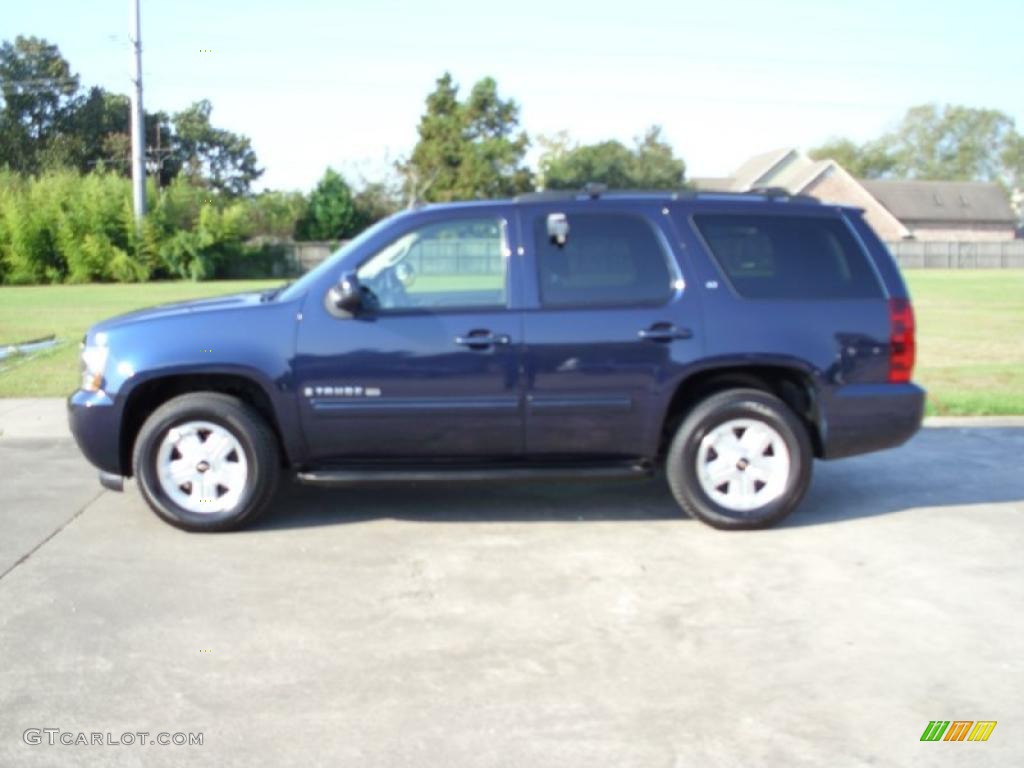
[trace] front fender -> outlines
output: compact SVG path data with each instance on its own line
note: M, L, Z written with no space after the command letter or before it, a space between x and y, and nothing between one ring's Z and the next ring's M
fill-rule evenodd
M201 387L203 378L232 377L257 388L268 404L289 463L301 463L305 454L294 388L293 363L299 302L269 303L259 305L247 304L216 311L152 316L105 330L103 341L110 351L104 376L104 394L109 401L107 425L121 431L138 425L124 423L126 410L136 397L162 382L168 383L186 377L197 377ZM89 343L97 343L96 334L90 332Z

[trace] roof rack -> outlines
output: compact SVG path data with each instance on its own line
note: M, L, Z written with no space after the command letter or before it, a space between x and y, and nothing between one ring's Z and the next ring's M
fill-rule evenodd
M590 183L580 190L551 190L520 194L514 198L514 202L527 202L566 201L588 199L598 199L605 196L643 196L668 198L673 200L728 199L740 200L756 196L782 202L788 201L820 204L821 200L813 196L790 193L786 188L768 186L756 187L743 191L726 191L700 190L685 188L676 190L668 189L608 189L606 185Z
M795 202L819 204L823 202L818 198L802 194L794 194L781 187L756 187L743 191L686 190L676 194L676 199L736 199L741 200L745 198L756 197L766 198L770 200L782 202Z
M757 194L773 198L788 198L792 196L786 188L777 186L759 186L755 187L751 187L747 192L753 194Z
M521 202L555 200L571 200L586 197L590 199L598 199L609 190L606 184L589 182L580 190L547 190L539 192L521 194L515 197L514 201Z
M519 194L512 199L516 202L538 202L562 200L575 200L581 196L580 191L570 190L545 190L545 191L525 193Z

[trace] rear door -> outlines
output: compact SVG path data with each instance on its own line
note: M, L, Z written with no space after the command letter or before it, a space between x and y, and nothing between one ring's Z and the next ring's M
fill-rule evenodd
M845 220L832 208L820 205L777 204L769 206L746 203L720 206L697 204L692 209L678 208L677 220L686 237L693 237L696 247L709 253L703 264L713 300L705 301L708 343L718 356L739 359L754 357L824 373L827 380L836 383L886 381L887 357L882 353L888 343L889 315L885 292L870 259Z
M527 205L521 209L521 241L524 247L524 321L525 452L532 456L603 458L650 456L657 449L661 416L680 372L699 355L701 347L700 315L695 296L686 287L685 278L672 241L672 231L660 206L632 204L615 207L609 200ZM552 231L561 221L569 228L562 243Z

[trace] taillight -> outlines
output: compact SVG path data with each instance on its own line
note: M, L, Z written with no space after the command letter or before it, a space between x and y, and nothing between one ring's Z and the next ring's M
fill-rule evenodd
M913 310L909 299L894 298L889 300L890 332L889 374L888 381L895 383L910 382L915 359L915 326Z

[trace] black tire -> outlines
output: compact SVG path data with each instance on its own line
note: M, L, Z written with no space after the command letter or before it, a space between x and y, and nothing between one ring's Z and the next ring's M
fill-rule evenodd
M168 523L182 529L197 532L211 532L237 529L252 522L268 508L280 478L280 457L276 437L259 413L237 398L214 392L198 392L173 398L156 409L144 423L136 439L133 455L133 467L135 478L144 498L155 513ZM214 512L190 511L177 504L160 485L157 467L158 451L165 436L174 428L193 421L209 422L228 430L242 447L247 465L246 479L237 501L230 509Z
M716 528L729 530L761 528L773 525L788 515L799 505L810 483L813 455L807 430L785 403L773 395L755 389L731 389L711 396L699 403L681 423L670 446L666 460L666 475L673 494L682 509L693 517ZM790 458L789 470L780 494L763 505L744 511L738 511L718 503L704 490L698 477L698 461L702 441L713 429L733 419L760 421L773 429L784 442ZM745 470L748 465L743 458Z

